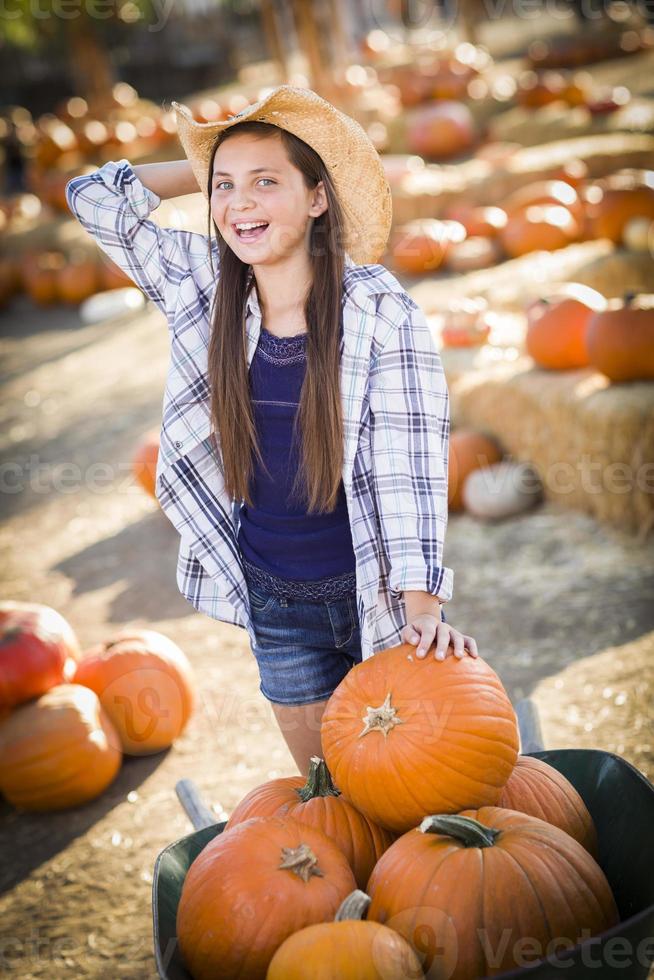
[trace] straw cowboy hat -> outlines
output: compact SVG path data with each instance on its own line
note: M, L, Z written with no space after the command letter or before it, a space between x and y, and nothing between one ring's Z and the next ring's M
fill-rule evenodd
M203 194L207 200L208 171L210 151L214 140L221 131L247 120L263 121L293 133L313 148L321 157L334 184L344 215L345 224L343 248L356 264L376 263L386 247L392 219L391 191L377 151L361 125L311 90L281 84L263 98L227 120L202 123L195 121L189 108L174 101L170 103L176 112L178 136Z

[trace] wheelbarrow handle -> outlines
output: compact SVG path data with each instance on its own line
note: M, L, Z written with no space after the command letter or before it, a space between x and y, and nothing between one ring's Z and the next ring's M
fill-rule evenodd
M178 797L195 830L200 830L214 825L219 822L216 816L205 804L195 783L191 779L183 778L176 783L175 790Z
M544 750L544 745L537 705L531 698L527 697L517 702L515 710L517 715L520 738L520 753L524 754Z

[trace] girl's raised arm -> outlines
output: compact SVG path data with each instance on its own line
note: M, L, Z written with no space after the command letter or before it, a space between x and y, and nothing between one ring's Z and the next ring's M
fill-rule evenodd
M207 263L209 242L206 235L178 229L164 228L148 219L151 212L166 198L200 191L187 160L133 166L126 158L116 161L109 161L90 174L73 178L66 185L65 192L69 210L106 254L135 282L166 316L174 310L181 282L188 274ZM218 258L216 249L213 258L216 270Z

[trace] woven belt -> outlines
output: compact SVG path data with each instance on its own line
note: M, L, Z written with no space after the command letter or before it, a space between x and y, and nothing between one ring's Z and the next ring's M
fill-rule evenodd
M254 565L242 555L246 579L248 583L280 598L293 598L314 601L327 601L341 599L349 595L356 594L356 571L311 581L301 581L287 580L270 573L266 570Z

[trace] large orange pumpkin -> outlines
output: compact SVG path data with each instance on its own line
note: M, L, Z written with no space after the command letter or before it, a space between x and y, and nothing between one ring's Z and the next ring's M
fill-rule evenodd
M342 794L369 818L399 834L417 825L427 812L456 812L463 807L496 804L518 756L518 734L514 710L501 682L490 666L482 658L455 658L450 648L444 661L436 661L433 646L424 659L416 659L414 646L407 643L382 651L352 668L330 697L322 717L321 736L324 757Z
M361 891L355 891L345 899L338 911L334 921L305 927L289 936L277 950L269 965L266 980L339 980L419 980L424 976L418 957L406 940L393 930L377 922L365 921L361 918L371 899Z
M509 215L506 227L500 231L501 244L510 258L516 258L537 250L553 251L564 247L578 240L581 234L581 225L567 208L557 205L533 205Z
M654 171L643 171L627 169L597 181L587 190L589 218L594 238L607 238L616 243L621 241L625 226L634 217L654 218Z
M526 350L539 367L555 370L564 370L586 367L589 362L586 340L588 321L593 312L606 308L606 299L594 289L579 284L569 283L547 296L543 296L529 305L527 311Z
M150 754L168 748L184 729L191 715L194 704L194 679L189 661L179 647L163 634L148 629L124 629L110 639L87 650L77 668L74 680L96 692L119 734L124 752L131 755Z
M9 600L0 601L0 708L8 708L42 694L52 687L72 679L81 653L77 638L71 626L57 611L43 604Z
M269 963L277 949L290 934L306 926L332 919L343 900L356 886L348 861L335 843L319 830L292 819L270 816L252 818L211 840L191 864L184 881L177 912L177 932L181 952L194 980L241 980L264 980Z
M73 684L63 684L54 687L37 699L17 707L0 725L0 790L13 805L29 810L58 810L82 804L98 796L114 779L120 767L122 757L118 735L93 691Z
M274 779L254 789L241 800L227 823L228 830L253 816L291 816L300 822L316 827L332 838L348 859L359 887L364 887L377 860L395 838L393 834L369 820L347 801L334 785L325 762L318 757L312 757L308 777L297 776Z
M502 451L496 442L490 437L482 433L468 429L454 430L450 435L448 469L448 502L450 511L459 511L463 509L463 487L466 479L471 472L498 462L502 459Z
M604 312L595 312L588 321L587 344L591 365L614 382L654 379L654 295L626 293L623 301L618 298L610 299Z
M577 193L576 189L567 182L559 180L547 180L534 182L517 189L505 198L502 205L503 210L510 216L518 213L533 205L559 205L571 212L578 221L583 220L584 206Z
M541 759L520 755L511 775L501 794L498 805L504 808L515 810L540 818L560 828L581 843L592 856L597 860L598 846L596 829L590 813L576 789L560 772Z
M426 816L419 827L400 837L379 860L371 876L367 890L372 899L367 919L382 922L397 931L419 951L429 936L428 958L423 967L429 980L464 980L489 976L532 963L553 952L566 949L588 935L595 935L620 921L610 886L601 868L583 846L565 832L533 816L491 806L452 815Z

